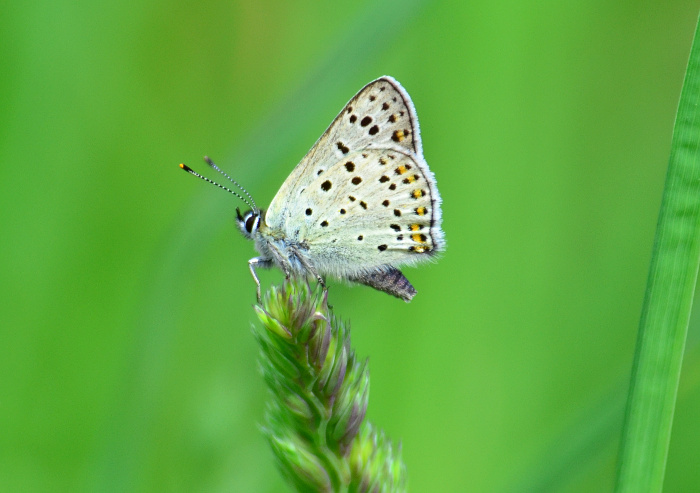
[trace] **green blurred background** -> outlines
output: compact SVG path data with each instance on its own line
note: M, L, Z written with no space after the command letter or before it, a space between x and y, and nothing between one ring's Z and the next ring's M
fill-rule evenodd
M642 2L478 1L288 2L75 2L5 2L0 19L0 149L3 161L0 194L0 488L4 491L196 491L287 492L259 429L266 397L252 334L254 287L246 263L255 251L234 229L235 198L188 176L176 167L181 161L203 171L202 155L208 154L247 187L259 203L267 205L284 179L345 103L364 84L385 73L396 77L412 95L420 118L426 159L436 176L443 198L448 251L437 264L404 271L420 292L410 305L368 288L332 285L331 302L340 316L352 322L354 347L361 357L371 357L372 390L368 418L402 442L412 492L511 491L609 492L613 484L618 436L678 97L700 0ZM700 483L700 352L697 347L700 317L693 316L669 455L665 491L694 491ZM283 278L277 270L262 274L266 286Z

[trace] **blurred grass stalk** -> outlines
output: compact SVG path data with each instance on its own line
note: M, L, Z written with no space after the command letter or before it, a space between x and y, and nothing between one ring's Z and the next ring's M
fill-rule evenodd
M666 180L653 249L650 269L640 322L639 331L618 461L616 492L654 492L662 489L682 360L700 258L700 52L697 24L676 119Z
M287 280L280 289L274 285L255 309L262 324L255 332L262 354L261 362L264 377L271 391L264 429L283 475L300 492L320 492L357 493L372 492L401 493L406 489L406 471L400 453L382 433L377 431L364 419L369 399L369 373L367 361L359 362L350 346L350 328L334 317L329 310L326 292L312 291L307 282L302 280Z

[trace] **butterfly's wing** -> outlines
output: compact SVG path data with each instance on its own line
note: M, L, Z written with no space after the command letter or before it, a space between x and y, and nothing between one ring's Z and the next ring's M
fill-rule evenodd
M441 201L434 177L423 159L410 151L395 146L383 149L367 148L357 152L352 152L315 177L295 199L297 216L284 225L284 230L306 247L306 254L320 273L342 278L350 278L397 266L425 261L445 248L441 226Z
M384 76L368 84L351 99L329 127L287 178L271 203L266 213L266 224L273 229L279 229L295 210L299 195L305 189L322 173L327 172L329 168L355 152L367 148L396 148L411 152L422 159L422 150L418 122L413 104L407 93L399 83L391 77Z

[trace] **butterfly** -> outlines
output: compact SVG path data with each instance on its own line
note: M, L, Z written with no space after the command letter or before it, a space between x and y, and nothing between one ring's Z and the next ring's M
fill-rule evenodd
M207 163L223 174L243 191L249 199L195 172L184 164L179 165L185 171L227 190L242 199L251 209L242 214L237 207L237 224L243 236L254 241L259 256L249 260L249 268L257 286L257 296L260 301L260 285L256 268L280 267L287 278L291 276L314 277L325 289L327 276L372 287L409 302L417 292L398 268L403 265L412 265L431 260L446 247L441 225L441 200L434 177L423 157L419 126L414 106L406 90L392 77L384 76L367 84L346 105L285 181L266 210L257 207L250 194L206 157Z

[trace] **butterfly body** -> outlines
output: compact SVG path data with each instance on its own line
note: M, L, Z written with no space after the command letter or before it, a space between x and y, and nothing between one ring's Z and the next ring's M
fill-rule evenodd
M241 188L250 201L239 194L200 175L183 164L183 169L236 195L253 208L243 215L237 208L237 224L243 235L252 240L260 256L249 260L250 269L257 285L257 293L260 300L260 285L256 272L257 267L278 267L288 276L314 277L325 286L325 277L330 277L366 285L410 302L416 291L397 267L430 261L446 247L441 226L441 200L434 177L423 157L418 121L414 107L407 93L395 79L385 76L366 85L351 99L285 181L265 212L258 208L248 193L206 157L207 162Z
M254 240L260 256L250 261L251 271L256 279L255 268L276 265L287 275L314 276L322 283L326 276L369 285L410 302L416 291L396 267L427 261L444 248L439 195L434 177L423 158L418 123L413 106L405 90L392 78L385 76L366 85L347 105L282 185L267 211L251 211L244 215L239 214L239 226L244 235Z

